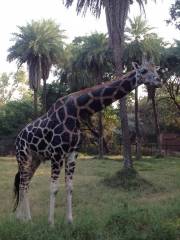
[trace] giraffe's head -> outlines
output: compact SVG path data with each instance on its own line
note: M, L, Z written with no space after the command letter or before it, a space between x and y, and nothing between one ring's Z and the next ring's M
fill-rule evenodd
M146 85L157 87L157 88L162 86L162 85L161 81L157 72L157 67L151 62L147 62L146 60L141 66L134 62L132 64L136 72L137 83L142 83Z

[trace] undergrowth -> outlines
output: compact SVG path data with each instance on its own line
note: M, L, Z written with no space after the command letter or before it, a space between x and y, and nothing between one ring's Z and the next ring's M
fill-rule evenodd
M32 181L29 194L33 220L32 222L24 223L17 221L11 212L12 206L12 194L14 175L17 169L16 161L2 159L0 167L0 174L1 178L0 185L0 240L101 240L176 240L180 239L180 162L178 158L167 158L161 159L147 158L134 164L136 168L129 171L122 169L122 161L103 160L103 161L88 158L77 162L77 167L74 179L73 206L74 221L72 225L68 225L65 220L66 198L64 181L60 180L60 190L57 196L55 219L55 227L53 228L48 225L47 220L49 200L49 176L50 172L48 163L41 166L38 170ZM60 179L64 179L63 172Z

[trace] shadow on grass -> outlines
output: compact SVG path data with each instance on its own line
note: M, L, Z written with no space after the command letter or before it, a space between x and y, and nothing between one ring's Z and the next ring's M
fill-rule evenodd
M147 189L151 189L151 191L157 191L157 190L153 184L139 175L139 173L134 169L125 169L123 168L122 170L118 171L115 175L104 179L103 182L106 186L114 188L120 188L124 190L138 190L143 191Z
M112 161L119 162L123 162L123 156L119 155L106 155L101 159L99 159L98 155L94 155L88 156L88 155L86 156L81 156L77 158L80 160L96 160L101 161L106 160L104 161L109 161L114 162ZM168 158L152 156L143 156L142 160L138 161L139 160L136 160L135 156L132 156L132 158L133 162L138 163L148 162L149 163L158 163L159 165L159 161L163 161L168 160Z

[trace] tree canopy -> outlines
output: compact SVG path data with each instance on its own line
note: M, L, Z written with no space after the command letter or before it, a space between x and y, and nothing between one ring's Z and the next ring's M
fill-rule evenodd
M61 30L57 24L53 20L49 19L50 20L33 21L28 23L24 26L18 26L19 33L13 33L13 37L11 40L16 43L8 49L9 54L7 58L11 63L15 59L19 68L23 63L27 63L29 76L29 82L30 86L34 91L34 104L36 115L37 113L37 92L40 86L41 78L44 82L44 96L46 89L46 80L48 79L50 71L52 65L60 63L64 57L63 47L64 43L63 41L65 37L64 30ZM44 105L46 105L46 100L44 100Z

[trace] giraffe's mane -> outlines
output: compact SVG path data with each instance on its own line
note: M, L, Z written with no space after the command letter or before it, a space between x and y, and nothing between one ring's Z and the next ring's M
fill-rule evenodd
M76 92L74 92L68 95L74 97L78 96L91 92L93 90L95 90L101 87L107 86L111 84L113 81L114 80L109 80L111 81L104 82L99 84L92 87L87 88L80 90ZM131 71L123 75L122 77L117 78L116 77L114 81L119 81L124 79L126 78L134 72L136 71L134 70Z

